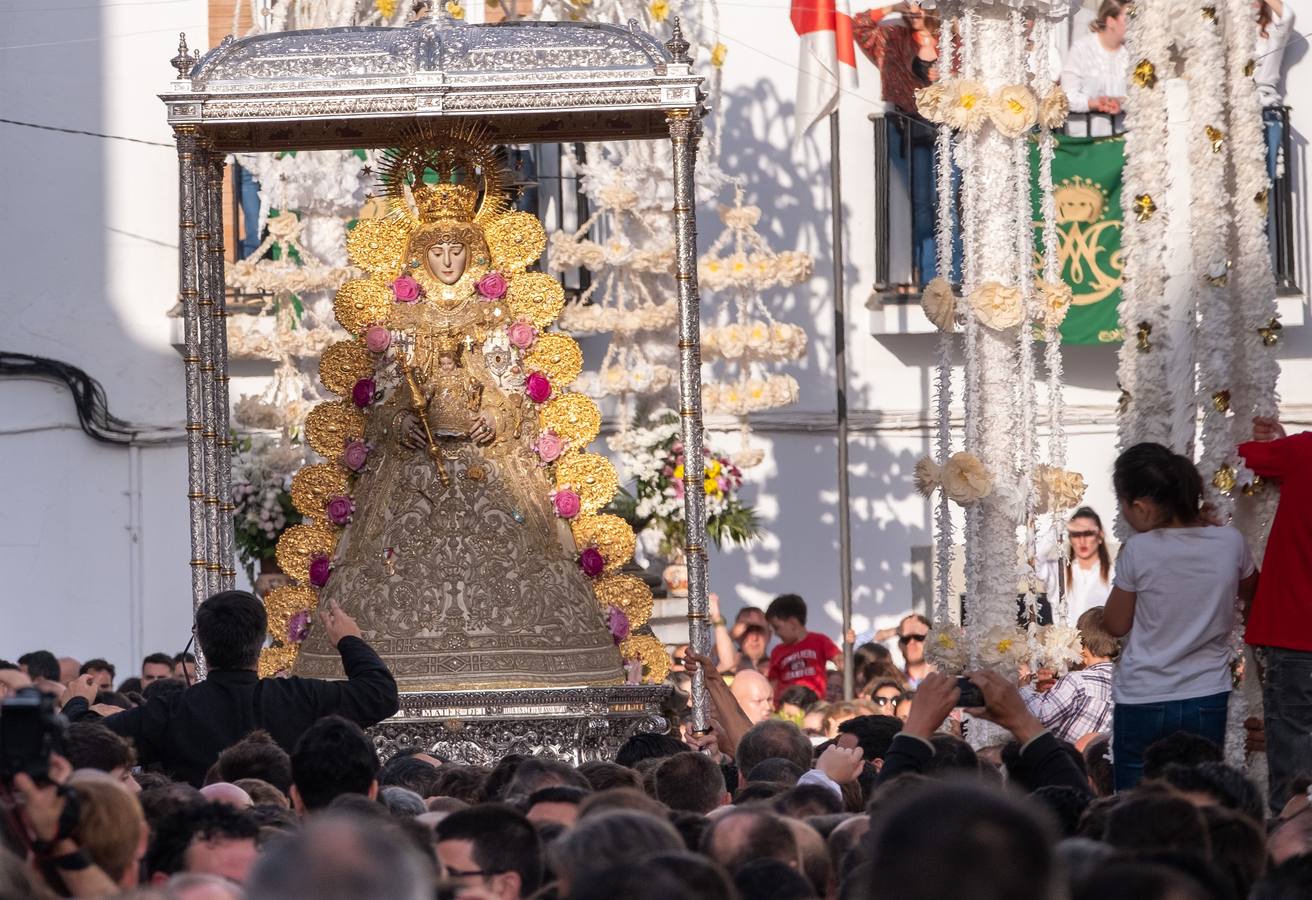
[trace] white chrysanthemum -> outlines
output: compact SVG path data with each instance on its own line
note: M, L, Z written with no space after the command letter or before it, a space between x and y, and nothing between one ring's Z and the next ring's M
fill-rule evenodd
M983 636L978 650L979 661L984 667L1001 671L1005 673L1012 673L1028 655L1028 646L1026 634L1015 625L996 625L988 630Z
M960 674L969 664L969 646L964 630L954 624L934 625L927 638L926 645L926 654L939 671L949 674Z

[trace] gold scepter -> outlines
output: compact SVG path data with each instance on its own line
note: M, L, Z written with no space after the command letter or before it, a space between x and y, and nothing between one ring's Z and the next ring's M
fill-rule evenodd
M406 361L403 355L399 355L398 360L409 389L411 400L411 406L423 427L428 443L428 452L435 464L443 487L449 487L449 476L446 470L444 458L436 442L426 415L426 404L421 390L414 376L413 371Z

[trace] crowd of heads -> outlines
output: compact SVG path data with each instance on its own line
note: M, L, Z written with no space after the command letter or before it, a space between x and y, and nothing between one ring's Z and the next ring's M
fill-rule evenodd
M1121 895L1148 900L1281 900L1312 895L1312 818L1303 792L1277 817L1268 820L1260 792L1242 772L1223 763L1218 746L1184 733L1159 742L1145 755L1146 780L1134 791L1112 794L1104 740L1065 751L1087 776L1087 790L1047 783L1014 740L976 750L950 732L933 735L934 754L921 771L880 778L904 723L883 705L874 712L844 710L831 738L809 735L791 721L773 716L751 727L727 755L696 752L676 734L635 733L612 758L571 763L513 752L488 765L462 764L421 747L393 748L385 762L361 728L336 716L319 720L288 753L263 732L253 732L218 756L200 789L136 767L132 745L97 722L70 725L61 748L73 772L67 781L80 800L76 837L92 861L128 896L139 898L579 898L783 898L955 898L959 900L1079 900ZM0 894L9 899L54 896L60 887L22 864L23 844L9 823L0 857ZM842 785L809 777L830 745L860 754L860 772Z

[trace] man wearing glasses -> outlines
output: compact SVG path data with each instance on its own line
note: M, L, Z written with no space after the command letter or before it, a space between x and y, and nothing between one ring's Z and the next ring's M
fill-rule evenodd
M536 831L527 818L507 805L486 804L452 813L438 823L435 833L437 854L443 870L444 881L456 898L466 895L511 900L531 896L540 885L543 872L542 847Z
M935 669L925 660L925 642L930 630L930 622L925 616L913 613L903 618L899 623L897 631L899 647L904 657L904 669L910 688L915 689L924 678Z

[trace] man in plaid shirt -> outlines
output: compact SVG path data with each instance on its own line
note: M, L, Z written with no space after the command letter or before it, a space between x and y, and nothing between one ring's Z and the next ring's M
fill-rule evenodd
M1041 681L1037 689L1026 687L1021 693L1029 710L1059 739L1074 743L1088 735L1108 731L1112 720L1112 681L1115 665L1113 660L1119 651L1119 642L1103 628L1103 606L1089 608L1079 617L1077 624L1082 644L1082 667L1046 685Z

